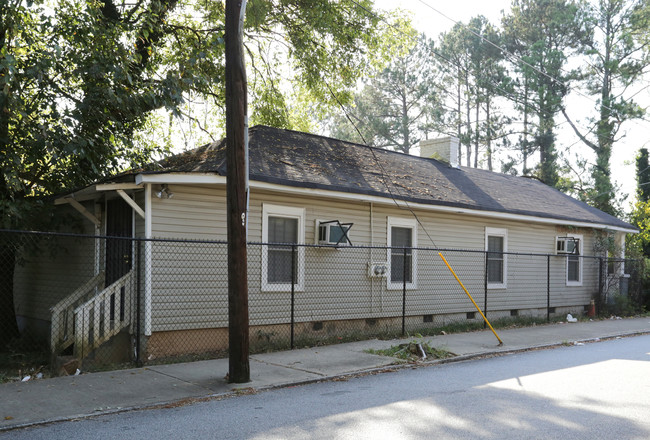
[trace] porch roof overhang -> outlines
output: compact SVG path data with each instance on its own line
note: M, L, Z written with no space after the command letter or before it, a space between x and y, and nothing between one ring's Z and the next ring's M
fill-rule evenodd
M59 205L68 204L97 226L100 226L101 222L96 216L84 207L80 202L97 199L103 193L114 191L119 196L139 215L145 219L145 212L125 191L139 190L144 188L144 184L138 184L130 182L122 182L120 183L98 183L58 198L54 200L54 205Z
M74 200L80 202L97 199L101 194L108 191L127 190L139 190L144 188L144 185L131 182L123 182L119 183L100 183L91 185L76 191L57 198L53 201L55 205L59 205L69 203L70 200Z

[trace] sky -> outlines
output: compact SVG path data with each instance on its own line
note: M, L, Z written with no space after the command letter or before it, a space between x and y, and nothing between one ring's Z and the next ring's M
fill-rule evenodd
M459 0L451 1L429 0L375 0L376 7L383 9L392 9L399 8L413 12L412 19L414 27L436 41L440 33L450 30L456 22L468 22L471 17L482 15L495 25L500 23L502 12L510 9L511 0ZM621 131L626 135L615 147L611 163L613 179L620 187L617 197L624 193L630 195L622 205L623 209L629 212L631 203L634 199L636 184L634 159L639 149L644 146L650 149L650 139L647 135L650 131L650 121L632 121L624 124ZM576 153L593 162L595 156L588 148L583 147L560 113L556 118L556 122L559 126L556 144L559 150L569 149L571 157ZM596 107L596 102L583 96L572 96L567 106L573 110L576 119L582 118ZM650 93L646 90L634 98L642 105L650 105Z

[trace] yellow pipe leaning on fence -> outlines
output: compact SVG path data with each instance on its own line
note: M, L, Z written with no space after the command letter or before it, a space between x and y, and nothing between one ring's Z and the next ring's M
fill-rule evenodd
M442 259L457 281L474 305L495 336L499 342L499 346L503 345L503 341L499 337L496 332L493 328L488 320L482 312L470 294L456 274L442 254L443 253L439 253L439 255Z

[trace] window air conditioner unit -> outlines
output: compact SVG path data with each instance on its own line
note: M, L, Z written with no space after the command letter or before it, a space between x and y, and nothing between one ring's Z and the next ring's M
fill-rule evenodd
M557 237L556 242L556 254L577 254L579 249L579 239L571 237Z
M337 220L332 221L322 221L318 222L318 244L322 245L339 246L347 246L352 245L348 234L353 224L354 223L341 223Z
M382 277L386 277L388 270L388 263L384 262L377 263L373 262L368 264L368 276L372 278Z

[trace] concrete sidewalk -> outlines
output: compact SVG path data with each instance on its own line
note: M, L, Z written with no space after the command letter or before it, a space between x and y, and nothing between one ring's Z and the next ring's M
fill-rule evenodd
M409 340L372 340L313 348L254 355L250 356L251 382L246 384L227 384L225 378L228 368L228 359L212 360L88 374L0 385L0 431L37 424L168 404L181 404L195 399L210 398L322 380L385 368L396 364L396 359L365 353L364 350L386 348ZM500 347L496 338L489 330L484 331L421 338L433 347L443 348L457 355L456 360L477 356L503 353L584 341L650 333L650 318L635 318L573 323L556 324L501 330L497 331L504 344Z

